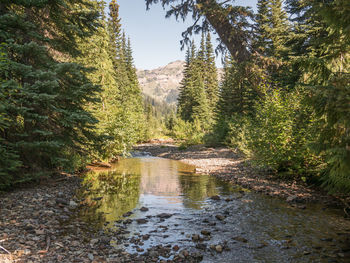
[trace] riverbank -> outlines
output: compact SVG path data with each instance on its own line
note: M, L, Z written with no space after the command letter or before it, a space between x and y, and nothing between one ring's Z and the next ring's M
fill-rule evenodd
M212 250L196 243L197 236L209 229L212 234L214 243L216 233L219 237L225 231L226 224L234 224L230 229L238 222L245 222L244 214L242 219L234 219L230 217L239 216L241 209L248 209L250 215L259 212L259 208L249 208L250 197L241 198L245 193L238 194L235 198L226 199L214 196L210 202L215 203L211 212L201 213L200 224L195 220L199 228L188 237L183 238L186 245L169 247L160 242L143 253L140 244L161 233L165 236L171 236L172 231L177 231L177 227L185 224L163 225L164 219L150 209L149 215L139 218L132 215L137 213L137 207L119 223L120 228L115 231L94 231L91 226L91 222L79 218L78 210L101 203L102 195L87 202L86 198L76 196L76 192L81 186L81 177L77 175L62 174L61 176L41 183L0 195L0 263L26 262L156 262L161 255L173 255L173 259L167 262L200 262L203 255L216 257ZM281 209L304 212L297 208L305 209L305 204L300 203L322 201L325 207L335 205L335 200L329 196L303 185L293 182L276 181L272 176L252 168L245 159L226 148L208 148L201 146L192 146L183 151L173 144L162 143L144 144L136 146L135 151L148 152L152 155L181 161L197 167L197 173L214 175L226 181L272 196L280 197L290 201L292 206L287 205ZM255 249L264 249L267 243L263 246L249 235L250 227L245 231L237 232L234 240L230 244L232 251L242 251L243 248L248 254ZM138 229L143 222L148 222L152 230L148 234L125 238L128 234L127 225L132 224ZM137 245L141 253L134 254L113 245L113 241L126 247ZM220 206L232 206L233 212L229 209L224 210L227 223L221 216ZM344 258L348 250L338 249L336 254L339 259ZM331 238L325 233L320 242L324 240L337 240L337 237ZM215 243L215 250L226 247L225 243ZM168 215L175 220L183 220L183 215ZM349 233L339 232L340 237L346 237ZM266 248L277 246L274 242ZM265 237L263 241L268 241L270 237ZM194 244L197 251L192 251ZM315 248L321 247L318 243ZM312 253L307 251L305 255ZM281 223L285 221L282 217ZM169 234L163 232L167 230Z
M110 245L111 236L102 231L98 232L93 232L87 222L81 220L75 216L77 211L83 204L82 200L77 199L76 194L76 190L81 187L81 180L80 176L64 174L57 178L46 181L38 185L33 185L7 193L0 194L0 263L23 263L46 262L44 263L66 262L133 262L129 254L119 250Z
M321 189L309 186L301 181L288 181L280 179L267 171L263 171L253 167L247 159L225 147L213 148L208 148L202 145L191 146L185 149L182 149L172 143L156 142L141 144L135 147L135 151L147 152L154 156L178 160L193 165L197 167L196 172L200 174L209 174L234 184L238 184L243 187L274 197L282 198L291 203L296 204L312 202L320 202L328 206L340 206L343 204L338 199L329 195ZM304 207L302 204L300 207Z

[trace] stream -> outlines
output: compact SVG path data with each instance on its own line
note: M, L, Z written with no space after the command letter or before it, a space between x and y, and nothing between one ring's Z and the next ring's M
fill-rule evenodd
M80 218L89 223L93 231L102 231L114 235L110 244L130 254L144 255L145 262L297 262L350 262L350 221L343 219L341 211L322 207L316 204L298 207L294 207L281 200L261 195L224 182L210 176L195 174L195 167L178 161L146 156L121 159L109 169L95 169L86 175L83 185L77 196L86 203L78 212Z

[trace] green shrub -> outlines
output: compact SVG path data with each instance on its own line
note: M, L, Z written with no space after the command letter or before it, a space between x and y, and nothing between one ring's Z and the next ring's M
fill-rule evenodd
M234 149L248 156L252 155L251 154L251 151L249 147L250 140L251 140L250 136L251 132L250 129L252 129L252 121L250 117L237 115L232 116L230 120L228 122L228 130L227 137L225 141L225 142L229 147Z
M270 92L266 92L264 100L256 107L256 119L250 124L249 133L249 146L256 160L261 164L267 165L279 172L286 171L291 171L301 173L311 172L319 162L319 158L312 154L308 146L314 139L313 132L315 120L311 110L306 106L302 102L303 95L298 91L290 93L286 96L279 90L274 90Z
M194 122L185 121L179 118L177 118L170 135L176 139L185 141L182 144L186 146L192 145L201 144L203 143L205 134L206 134L199 121L195 119Z

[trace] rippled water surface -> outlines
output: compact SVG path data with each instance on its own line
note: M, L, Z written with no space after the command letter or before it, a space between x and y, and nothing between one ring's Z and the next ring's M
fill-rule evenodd
M113 245L123 247L129 252L136 253L137 246L146 249L159 244L184 247L201 253L205 257L202 262L350 262L349 246L350 222L341 217L340 211L324 209L318 205L309 206L304 210L292 207L276 198L270 198L235 187L209 176L194 174L195 167L176 161L158 158L141 157L121 160L110 169L96 170L87 174L80 195L87 205L80 210L80 216L97 230L109 230L124 229L123 239L117 238ZM133 245L133 240L148 234L150 239L143 240L141 244ZM209 247L219 244L224 247L223 253L218 253ZM191 237L197 233L203 240L194 242ZM201 235L202 229L211 232L209 237ZM214 200L209 197L220 195L220 200ZM141 212L140 207L147 207L148 211Z

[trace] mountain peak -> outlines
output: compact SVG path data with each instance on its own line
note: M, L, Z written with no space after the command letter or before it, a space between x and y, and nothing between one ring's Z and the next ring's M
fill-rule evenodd
M149 96L157 100L162 102L166 102L170 104L175 104L179 93L179 89L180 83L183 77L183 72L185 61L180 60L176 60L167 64L167 65L150 70L137 70L138 79L144 93ZM220 80L222 73L222 69L218 70Z
M160 101L166 102L170 104L174 104L177 100L178 95L179 91L179 84L183 77L183 68L185 61L177 60L166 65L155 69L149 70L137 70L138 79L144 93Z

